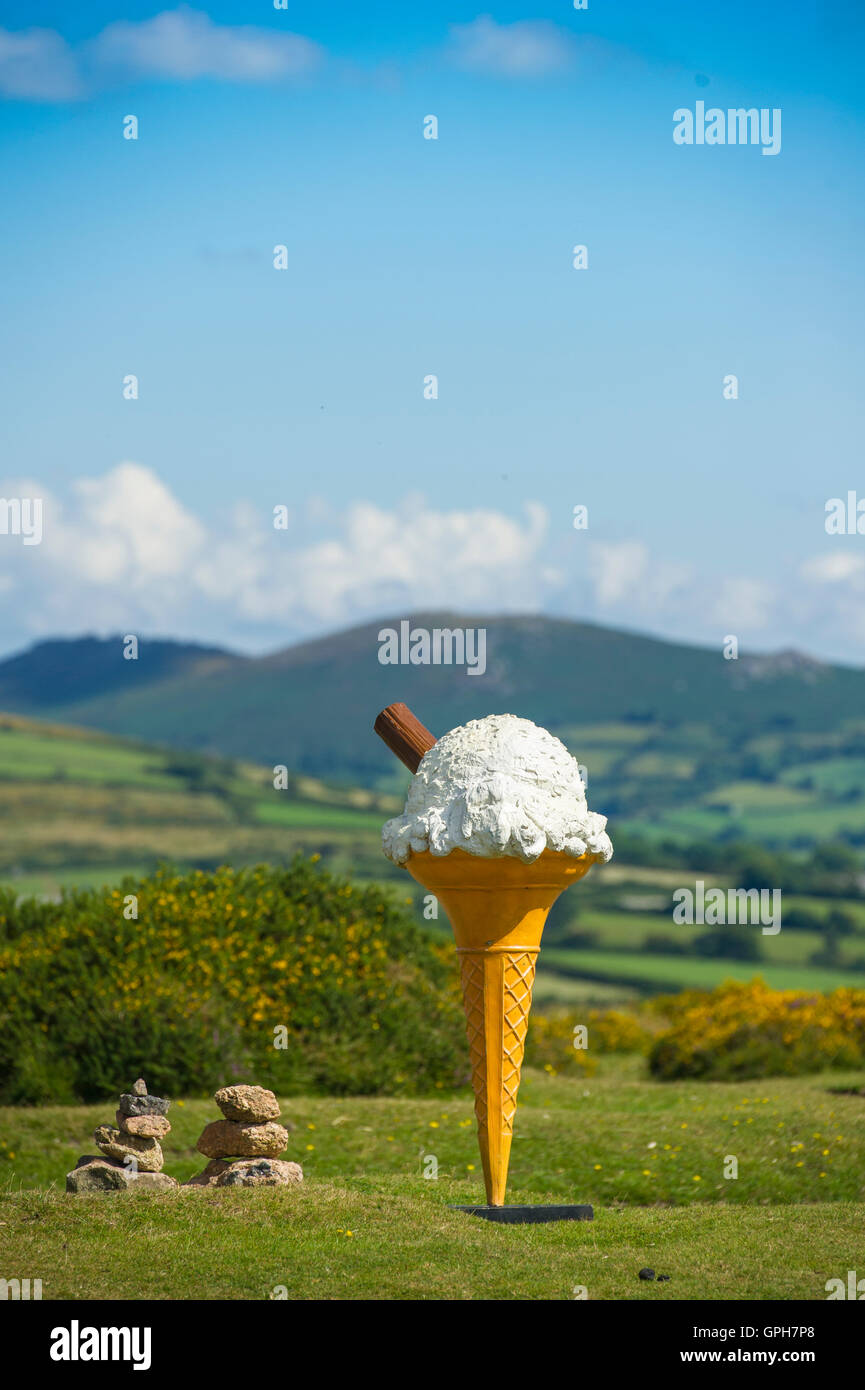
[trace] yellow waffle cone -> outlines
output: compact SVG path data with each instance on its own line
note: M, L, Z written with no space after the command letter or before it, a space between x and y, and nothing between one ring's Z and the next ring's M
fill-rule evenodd
M503 1206L515 1114L537 956L549 908L563 890L583 876L597 859L593 854L579 858L547 850L530 865L513 858L485 859L456 849L446 856L412 853L406 866L414 878L436 895L450 917L460 958L463 998L471 1063L479 1141L489 1206Z

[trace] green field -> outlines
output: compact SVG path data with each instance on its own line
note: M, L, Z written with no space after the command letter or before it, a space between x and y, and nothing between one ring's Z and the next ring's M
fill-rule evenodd
M573 1298L579 1285L594 1299L825 1299L825 1281L857 1266L865 1216L865 1108L860 1095L842 1093L862 1086L863 1076L839 1074L735 1084L659 1083L646 1079L642 1061L601 1057L598 1074L586 1081L525 1074L511 1162L509 1202L593 1202L595 1222L503 1229L449 1210L449 1205L483 1199L470 1098L463 1092L427 1100L286 1098L282 1114L294 1126L288 1154L305 1168L302 1190L66 1197L62 1177L80 1153L91 1152L91 1128L111 1118L112 1105L0 1111L5 1157L0 1158L4 1277L42 1277L44 1298L266 1299L281 1285L291 1298ZM193 1143L216 1111L212 1101L186 1100L171 1107L172 1132L166 1141L166 1171L183 1180L204 1165ZM672 1276L668 1285L641 1284L636 1275L645 1263ZM424 1179L422 1154L437 1157L438 1179ZM723 1176L731 1154L738 1160L738 1178Z
M829 757L819 761L806 760L782 771L779 775L780 782L798 788L811 787L837 795L856 790L865 786L865 757L852 755L845 757Z
M543 951L543 958L548 968L583 978L620 982L643 987L650 992L671 991L686 988L714 988L728 979L749 981L759 974L771 988L829 991L843 986L865 988L865 974L813 966L755 964L751 962L587 950L573 951L548 946Z
M297 852L320 854L327 865L357 881L387 881L414 902L419 920L423 920L423 891L381 855L381 823L400 809L399 798L362 788L336 787L310 776L289 775L287 789L274 790L272 770L241 762L173 752L85 731L7 716L0 717L0 879L21 895L57 897L64 888L118 884L126 874L148 874L161 862L208 869L220 864L285 863ZM671 915L673 891L702 877L709 886L725 882L709 872L626 863L618 859L595 871L555 909L546 937L538 983L540 1003L617 999L648 990L717 984L726 978L749 978L758 973L777 986L815 988L865 983L865 900L860 896L841 899L802 894L784 896L784 909L809 911L817 926L765 936L754 927L762 959L740 963L704 959L692 945L705 928L674 925ZM754 817L805 815L795 802L808 794L775 784L753 795L747 783L728 783L706 797L752 798ZM625 756L653 741L649 728L619 723L593 726L596 746ZM726 812L706 806L703 810L668 813L641 821L638 829L660 835L672 815L692 837ZM839 907L848 915L853 929L836 940L834 957L818 966L808 963L824 944L818 923ZM645 950L650 937L673 939L690 952L682 957ZM574 932L591 935L592 941L574 952L568 940ZM450 935L444 916L428 928ZM588 741L589 729L571 729L575 741ZM791 811L778 810L779 795L791 798Z
M163 861L206 868L222 863L286 862L296 851L318 852L336 866L365 876L389 870L377 844L382 822L401 805L396 799L354 788L337 789L311 777L289 776L287 788L275 790L272 771L255 765L174 753L79 730L3 716L0 722L0 878L20 892L55 896L63 886L113 885L129 872L147 872Z
M86 731L41 729L27 726L24 721L13 721L7 717L0 726L0 780L10 783L73 781L120 787L148 787L165 789L165 777L151 751L137 749Z
M579 913L574 922L574 929L595 934L602 949L650 960L652 956L643 949L649 938L663 937L691 950L697 938L709 929L704 925L673 924L669 916L652 915L635 910L593 908ZM776 934L764 935L759 926L753 928L764 956L758 963L744 962L754 970L800 967L812 971L817 968L808 964L810 955L819 949L823 938L819 931L783 929ZM857 930L842 939L839 949L839 967L835 972L839 977L854 974L865 980L865 970L853 963L865 960L865 928L857 924ZM581 946L574 958L577 967L589 953ZM810 899L796 899L802 903L814 901ZM694 963L699 964L699 957L695 956ZM824 903L822 913L827 911Z

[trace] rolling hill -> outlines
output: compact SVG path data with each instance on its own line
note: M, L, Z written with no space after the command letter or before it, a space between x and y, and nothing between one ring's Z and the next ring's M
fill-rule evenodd
M759 841L772 847L801 848L825 838L865 845L865 671L823 664L792 652L724 660L721 649L697 648L569 620L421 613L411 620L419 628L485 627L487 634L486 671L472 676L463 667L380 664L378 634L383 627L398 627L400 618L367 624L254 659L189 644L142 641L138 661L123 661L121 637L44 643L0 664L0 708L163 745L291 769L308 776L395 793L405 788L405 773L371 731L373 717L384 704L403 699L436 734L474 717L507 710L529 717L558 733L587 770L591 802L629 830L679 843L730 838Z
M107 639L89 637L47 640L0 662L0 709L35 712L69 706L110 695L127 693L131 684L137 688L150 684L243 665L245 658L220 649L168 640L147 641L144 660L124 658L124 637Z
M298 851L322 854L335 867L365 877L387 877L389 865L380 852L380 823L400 806L395 798L358 789L335 789L312 777L289 775L285 788L275 789L272 775L258 765L157 748L93 731L2 715L0 721L0 880L22 893L55 894L62 886L113 883L129 872L149 872L161 861L203 868L260 862L285 863Z

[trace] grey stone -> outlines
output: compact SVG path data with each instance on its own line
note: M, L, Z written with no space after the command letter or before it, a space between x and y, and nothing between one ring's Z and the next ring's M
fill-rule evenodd
M131 1175L125 1168L106 1159L85 1156L66 1177L66 1192L74 1194L84 1194L92 1192L126 1190L131 1180Z
M228 1162L219 1158L214 1158L201 1173L195 1175L184 1183L182 1187L210 1187L215 1186L220 1175L224 1173L230 1166Z
M176 1179L163 1172L139 1172L128 1184L127 1191L164 1191L178 1188L179 1184Z
M156 1115L162 1116L166 1115L170 1105L170 1100L147 1094L129 1093L122 1093L119 1099L119 1112L127 1116Z
M167 1191L178 1187L177 1179L160 1172L142 1172L138 1173L109 1158L83 1156L66 1178L66 1192L80 1195L94 1192L115 1191Z
M304 1181L301 1166L295 1163L272 1159L261 1158L240 1160L231 1164L216 1180L216 1186L220 1188L237 1186L248 1187L286 1185L297 1185Z

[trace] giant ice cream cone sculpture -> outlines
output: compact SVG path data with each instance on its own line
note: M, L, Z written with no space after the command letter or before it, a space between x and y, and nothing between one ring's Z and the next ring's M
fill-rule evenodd
M584 875L596 860L595 854L578 858L545 850L537 860L527 865L516 859L484 859L456 849L441 858L426 852L411 854L405 865L411 875L438 898L452 923L459 958L480 1151L489 1206L501 1206L504 1200L517 1099L529 1017L537 956L549 909L561 892Z
M528 721L495 715L454 730L438 743L403 705L383 710L374 727L416 775L403 816L387 823L383 837L385 852L437 897L452 923L459 959L480 1148L489 1207L503 1206L537 957L549 908L565 889L612 853L603 818L588 811L577 765L561 742Z

